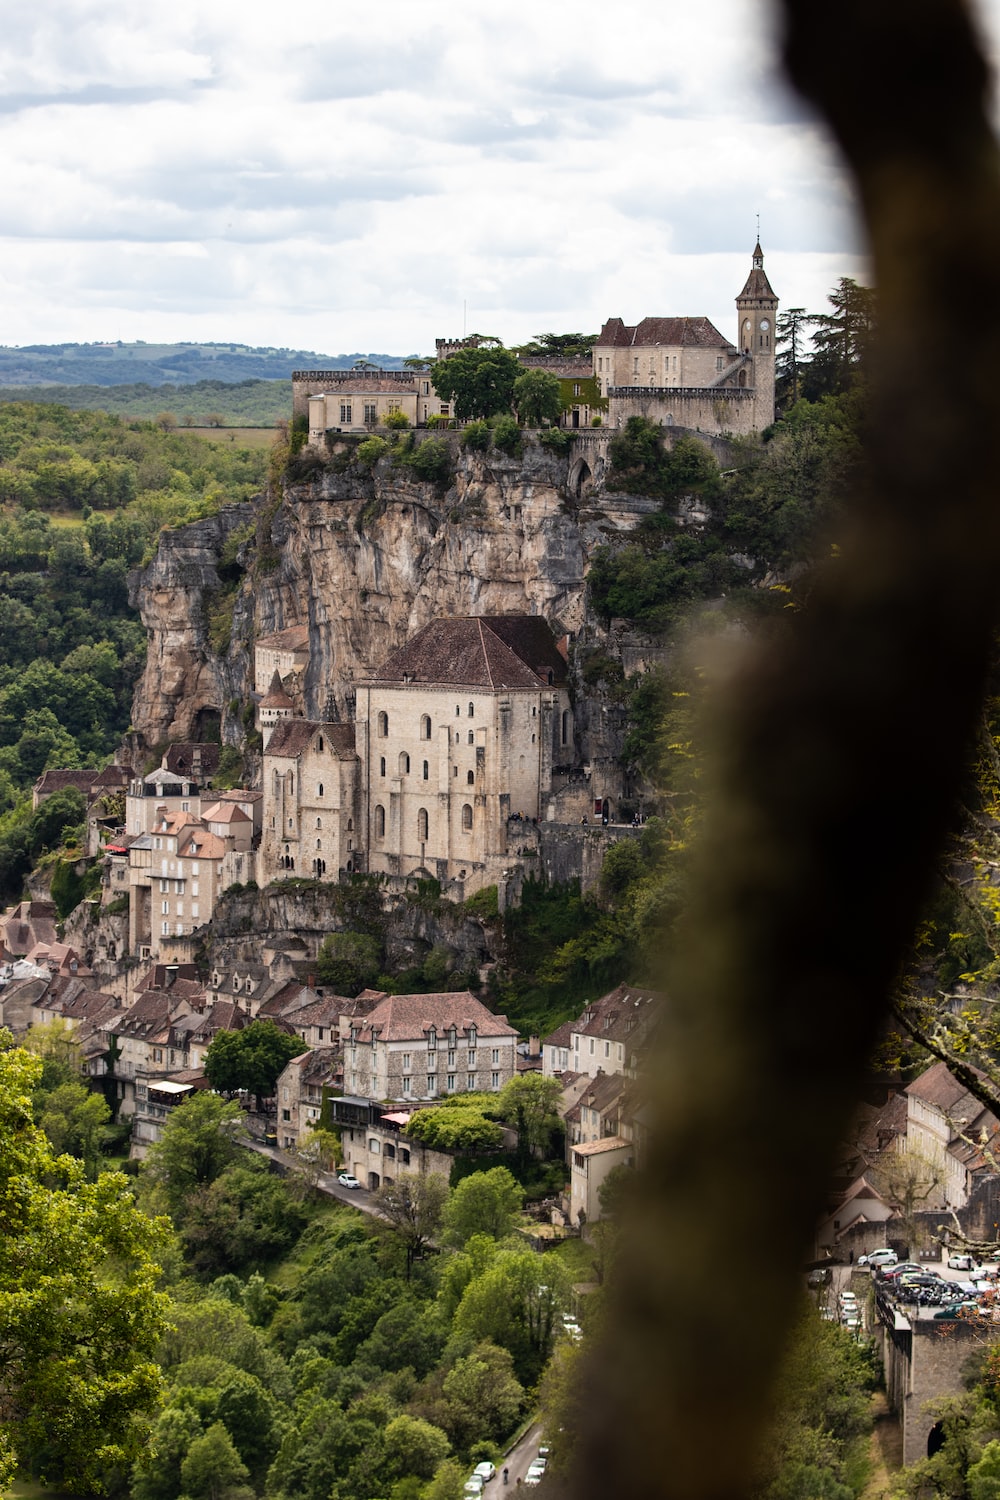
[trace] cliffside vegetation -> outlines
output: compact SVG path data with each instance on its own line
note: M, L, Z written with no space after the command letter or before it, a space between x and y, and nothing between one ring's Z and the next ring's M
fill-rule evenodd
M145 657L145 631L128 600L127 573L149 554L163 526L181 524L257 492L265 475L266 453L217 447L150 422L127 422L104 413L71 412L58 407L19 403L0 408L0 900L19 896L22 879L43 850L59 848L64 826L76 827L83 811L79 796L62 793L33 815L29 787L47 767L100 766L114 751L129 725L133 689Z

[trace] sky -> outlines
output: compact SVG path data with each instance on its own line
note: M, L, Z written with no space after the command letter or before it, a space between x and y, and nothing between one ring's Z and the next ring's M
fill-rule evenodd
M843 173L822 132L778 76L768 11L761 0L692 0L539 1L510 9L481 0L305 6L293 12L255 0L176 0L154 7L118 0L36 0L7 10L0 46L0 140L5 206L0 221L0 343L215 340L323 352L430 353L435 339L479 331L515 344L547 330L595 332L609 316L706 315L729 337L736 337L734 299L746 278L759 222L766 269L781 304L820 311L839 276L865 277L865 262ZM1000 34L1000 0L989 0L988 29Z

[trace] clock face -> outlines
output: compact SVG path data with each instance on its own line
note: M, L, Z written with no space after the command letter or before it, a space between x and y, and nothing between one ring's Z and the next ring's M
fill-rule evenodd
M761 320L760 326L761 330L765 331L769 329L770 326L769 321L767 318Z

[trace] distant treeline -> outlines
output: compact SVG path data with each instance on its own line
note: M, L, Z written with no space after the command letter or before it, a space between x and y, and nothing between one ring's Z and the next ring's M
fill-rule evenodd
M133 419L156 419L167 411L174 416L179 426L223 425L228 426L272 426L279 420L291 416L291 389L289 380L245 380L235 384L213 379L186 385L136 383L117 385L57 385L17 387L0 387L0 403L29 402L87 411L101 411Z
M170 382L181 385L196 384L205 377L229 383L251 380L288 380L295 369L348 368L361 360L392 368L401 368L405 357L361 352L333 356L286 348L253 347L236 344L67 343L18 347L0 346L0 382L14 386L45 384L110 386L145 382L155 387Z

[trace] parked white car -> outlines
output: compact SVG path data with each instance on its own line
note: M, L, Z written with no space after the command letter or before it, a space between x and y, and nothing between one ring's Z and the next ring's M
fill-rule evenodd
M338 1174L337 1181L343 1187L350 1189L361 1189L361 1183L350 1173L345 1171Z
M491 1462L487 1460L477 1464L473 1472L473 1478L478 1476L482 1481L484 1485L495 1477L496 1470L495 1465Z
M882 1247L859 1257L857 1262L859 1266L867 1265L873 1267L895 1265L898 1261L898 1257L895 1251L888 1247Z

